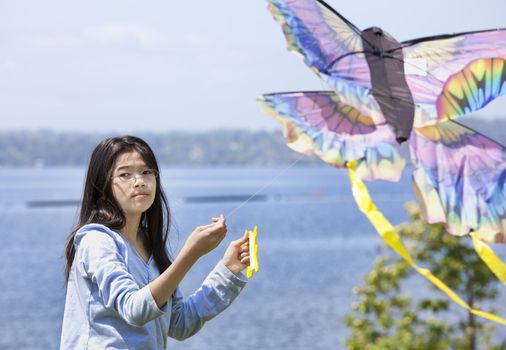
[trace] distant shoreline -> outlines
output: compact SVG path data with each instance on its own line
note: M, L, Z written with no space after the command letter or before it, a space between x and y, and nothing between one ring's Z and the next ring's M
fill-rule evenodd
M135 134L148 142L154 150L160 164L166 166L272 166L289 164L301 157L287 147L281 131L215 130L217 131L191 133L187 132L173 132L155 133L140 132ZM45 130L33 131L0 132L0 167L17 166L49 167L56 166L83 166L87 164L89 155L99 141L114 134L99 133L58 132ZM299 163L306 165L318 162L309 157L305 157Z
M320 165L321 161L315 157L304 157L288 148L281 130L268 130L255 131L236 129L238 130L216 130L205 132L140 132L134 134L145 139L154 150L159 162L163 166L225 166L263 167L287 165L297 161L297 165ZM48 130L28 131L0 131L0 168L11 167L85 166L92 150L98 142L104 138L122 133L88 132L59 132ZM506 144L506 119L485 120L481 118L457 118L458 122L474 129L500 143Z

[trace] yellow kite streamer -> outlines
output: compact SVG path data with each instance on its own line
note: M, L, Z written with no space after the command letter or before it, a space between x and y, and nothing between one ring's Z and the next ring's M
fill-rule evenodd
M506 266L503 261L499 260L501 259L495 255L492 249L479 238L480 234L472 231L471 236L475 250L480 257L499 280L506 284Z
M254 275L253 274L259 271L258 256L258 251L257 238L258 230L257 226L255 226L253 231L249 230L248 232L249 242L249 246L250 264L247 268L247 277L250 278Z
M506 325L506 320L498 316L472 308L466 303L453 291L427 269L419 267L412 258L402 243L401 239L391 224L376 207L370 196L366 187L358 176L353 168L353 164L349 164L348 166L353 196L359 208L368 218L384 241L419 273L424 277L449 296L456 303L470 312L476 315L494 322ZM486 255L489 262L492 262L494 266L501 266L504 270L504 265L498 265L496 261L490 255L491 250L485 245L480 243L473 234L472 236L479 256ZM496 275L505 272L497 267L497 272L493 270ZM492 251L492 255L497 259Z

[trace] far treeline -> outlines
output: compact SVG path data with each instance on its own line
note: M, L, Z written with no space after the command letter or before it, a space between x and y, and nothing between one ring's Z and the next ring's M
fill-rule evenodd
M322 163L314 157L305 157L287 148L281 130L265 131L230 130L215 130L207 132L141 132L135 134L148 142L154 150L160 163L166 166L273 166L290 164L299 159L297 165L318 165ZM99 141L106 137L119 135L110 133L58 132L46 130L24 131L0 132L0 166L82 166L87 164L91 151ZM460 118L466 125L501 143L506 145L506 119L485 120L481 118Z
M143 139L152 147L160 164L166 166L272 166L292 163L302 156L286 147L282 132L231 130L218 130L200 133L180 132L149 132L129 133ZM83 166L87 164L93 148L103 139L107 137L124 135L119 133L108 133L60 132L41 130L39 131L21 131L0 133L0 166ZM303 164L318 164L318 160L303 156L298 163Z

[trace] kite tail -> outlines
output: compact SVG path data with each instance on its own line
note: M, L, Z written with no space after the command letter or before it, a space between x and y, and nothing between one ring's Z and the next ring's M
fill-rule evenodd
M475 250L482 260L497 277L500 281L506 284L506 265L499 257L495 255L493 251L484 241L479 238L479 233L475 232L470 233L472 239Z
M367 217L373 225L383 240L399 255L415 269L420 274L449 296L452 300L465 309L474 314L481 317L494 322L506 325L506 320L498 316L472 308L466 303L454 292L438 278L432 274L429 270L418 266L403 245L400 237L396 232L392 225L377 208L371 198L365 185L357 175L353 167L353 163L348 166L353 196L359 208ZM489 253L484 254L489 255Z

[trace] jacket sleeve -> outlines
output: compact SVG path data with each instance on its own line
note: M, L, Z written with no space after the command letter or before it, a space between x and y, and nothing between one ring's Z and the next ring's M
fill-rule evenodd
M113 309L128 323L135 326L141 326L151 320L164 314L164 310L158 308L148 285L141 289L128 271L125 261L125 257L121 254L117 243L111 233L96 230L85 232L76 245L76 256L79 272L86 278L90 279L92 283L97 285L99 295L106 308Z
M220 261L217 265L204 281L200 288L190 296L184 299L178 288L172 300L171 321L168 335L173 338L179 340L183 340L193 335L202 328L205 322L211 319L226 309L232 303L242 290L247 282L243 274L239 276L234 274Z

